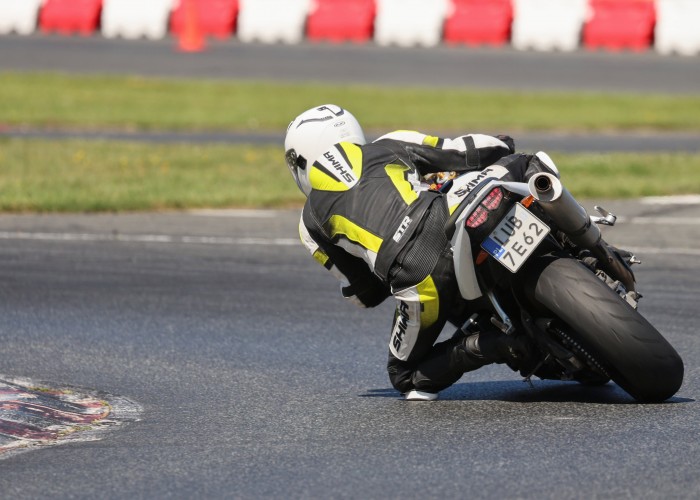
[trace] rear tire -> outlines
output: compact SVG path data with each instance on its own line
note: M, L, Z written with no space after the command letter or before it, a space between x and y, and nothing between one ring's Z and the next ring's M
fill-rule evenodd
M676 351L652 325L616 293L575 259L546 256L538 259L528 266L525 282L530 284L526 291L531 300L545 307L569 326L573 338L603 366L615 382L639 402L661 402L673 396L679 389L683 380L684 368L682 360Z

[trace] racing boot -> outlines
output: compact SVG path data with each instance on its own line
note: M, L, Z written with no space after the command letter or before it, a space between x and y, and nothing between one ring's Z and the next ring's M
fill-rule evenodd
M429 401L437 399L438 393L456 382L464 373L475 370L491 362L482 355L473 346L473 336L467 337L460 335L434 345L427 357L420 362L409 378L413 389L405 393L405 400L412 400Z
M514 369L518 369L529 363L533 356L533 348L529 339L522 335L507 335L498 330L488 330L477 333L466 338L466 347L473 356L480 357L487 363L505 364Z
M467 336L457 335L446 341L434 345L427 357L421 361L406 380L413 388L405 392L405 399L412 401L431 401L437 399L439 392L453 384L465 373L493 363L506 363L511 368L517 370L531 363L533 350L528 339L522 336L507 335L497 330L487 330Z

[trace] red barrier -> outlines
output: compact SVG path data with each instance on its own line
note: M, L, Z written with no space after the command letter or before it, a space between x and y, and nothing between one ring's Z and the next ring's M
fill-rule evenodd
M453 0L454 12L447 19L444 26L444 41L450 44L487 45L501 46L509 42L513 16L513 9L511 0Z
M376 12L375 0L316 0L316 9L311 12L307 20L307 26L306 35L309 40L339 42L349 41L356 42L365 42L371 39L373 32L374 20Z
M583 27L583 45L588 49L599 49L617 50L628 49L638 51L647 50L652 43L656 18L654 0L589 0L590 18Z
M98 29L102 5L102 0L47 0L40 12L39 19L39 23L40 29L44 32L56 32L67 35L78 33L84 35L89 35L93 33Z
M239 4L238 0L193 0L197 8L196 17L199 24L199 30L203 35L216 37L221 39L230 37L235 31L236 21L239 9ZM188 27L191 22L191 16L188 17L186 6L187 2L181 0L178 5L171 14L170 31L177 36L182 37L189 28Z

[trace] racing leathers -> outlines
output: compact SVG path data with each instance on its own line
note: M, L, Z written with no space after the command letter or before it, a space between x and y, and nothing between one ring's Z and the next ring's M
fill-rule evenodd
M317 261L340 279L342 296L364 307L375 307L391 295L398 299L389 344L388 372L392 385L403 394L413 390L436 393L457 381L463 373L498 360L498 356L489 354L489 342L484 338L480 349L478 343L470 347L460 336L435 344L448 319L463 317L468 304L461 298L454 272L451 246L444 232L445 223L456 206L449 207L447 198L424 181L426 175L449 171L457 172L480 171L495 164L501 167L502 174L518 181L546 168L536 156L515 153L513 140L509 136L467 135L452 139L444 139L415 132L400 131L383 136L370 144L337 143L307 167L312 189L303 210L300 225L301 239Z

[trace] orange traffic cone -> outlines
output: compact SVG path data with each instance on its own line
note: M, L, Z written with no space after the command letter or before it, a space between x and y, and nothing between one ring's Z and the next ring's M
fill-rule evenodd
M181 0L184 16L184 23L179 35L178 50L185 52L199 52L204 50L205 46L204 37L200 23L199 16L199 7L196 0Z

